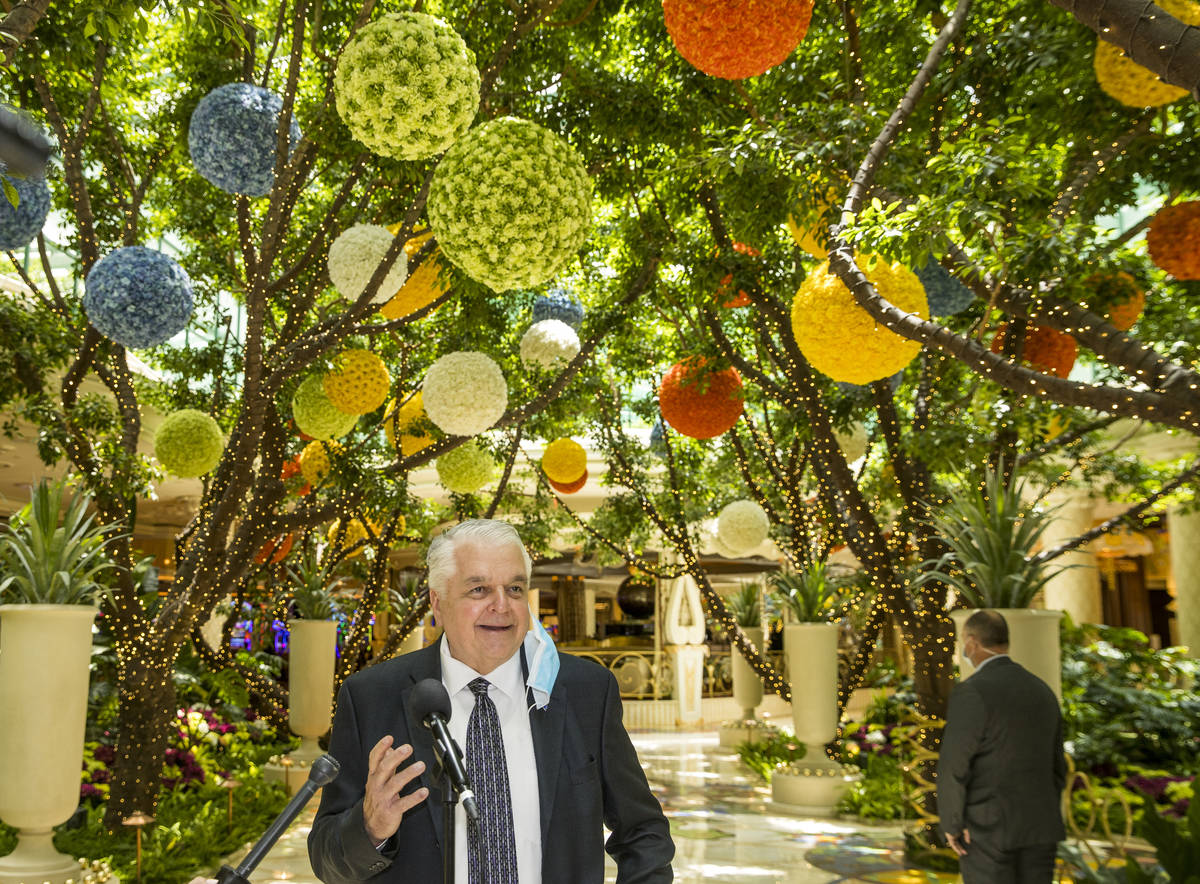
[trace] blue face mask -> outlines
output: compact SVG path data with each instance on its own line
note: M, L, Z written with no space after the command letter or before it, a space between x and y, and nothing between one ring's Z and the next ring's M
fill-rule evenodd
M537 617L531 617L531 627L524 640L523 645L529 669L526 685L532 691L536 707L542 709L547 708L560 665L559 656L553 640L544 628Z

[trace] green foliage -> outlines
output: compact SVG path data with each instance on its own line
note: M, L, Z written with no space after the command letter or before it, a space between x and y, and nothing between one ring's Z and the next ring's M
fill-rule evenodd
M908 784L906 775L902 769L900 760L892 755L872 755L867 758L861 777L853 781L839 800L837 807L838 812L874 820L893 820L906 818Z
M345 593L338 591L345 586L345 578L333 575L323 559L319 557L315 548L307 544L301 555L289 558L286 568L288 580L280 589L275 598L275 604L289 606L298 618L319 620L332 618L341 608L346 598Z
M805 745L795 740L792 735L777 733L762 741L743 743L736 748L742 762L766 782L770 782L773 771L779 766L803 759L806 752Z
M1156 848L1157 863L1166 874L1169 884L1200 884L1200 802L1193 801L1186 819L1179 823L1163 818L1152 805L1148 807L1142 822L1141 834ZM1153 884L1160 879L1148 873L1131 859L1127 867L1130 881L1136 884Z
M1033 551L1053 519L1053 510L1023 509L1021 502L1022 484L1014 480L1006 485L1002 473L988 467L982 484L963 482L948 503L940 506L929 517L930 525L952 550L938 559L924 562L931 568L915 580L916 587L935 580L951 585L970 606L980 608L1026 608L1048 580L1062 569L1052 569Z
M841 587L829 579L825 562L812 562L805 570L794 573L776 572L767 577L777 600L790 611L799 623L816 623L835 622L844 616L849 600Z
M1154 651L1145 636L1135 630L1091 625L1076 627L1068 625L1063 628L1063 685L1064 739L1078 770L1115 774L1120 766L1136 765L1153 770L1168 770L1178 774L1200 774L1200 700L1193 688L1200 666L1180 647Z
M748 582L740 585L737 591L725 599L725 603L736 624L741 627L748 628L760 627L762 623L762 607L761 603L763 590L762 586L756 582Z
M103 590L105 578L115 566L108 556L108 548L117 535L106 526L98 526L87 512L91 499L88 494L68 494L66 481L52 482L43 477L33 488L30 502L13 517L0 532L0 563L7 574L0 583L0 602L33 604L92 604L96 595Z

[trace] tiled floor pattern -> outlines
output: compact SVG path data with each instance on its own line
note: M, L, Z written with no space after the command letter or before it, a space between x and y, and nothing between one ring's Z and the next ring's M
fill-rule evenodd
M651 784L668 814L676 844L675 874L677 882L724 881L752 884L857 884L913 884L956 880L951 876L938 877L904 869L898 826L869 826L840 820L801 818L772 810L769 791L743 768L734 756L718 748L715 733L634 734L634 740ZM306 839L316 807L315 799L250 876L254 882L287 881L296 884L317 884L307 858ZM607 880L615 882L615 868L610 861Z

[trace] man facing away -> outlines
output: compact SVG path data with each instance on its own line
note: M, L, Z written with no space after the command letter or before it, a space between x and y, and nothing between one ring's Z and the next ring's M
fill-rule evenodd
M463 751L464 763L479 805L479 823L468 823L462 804L455 809L455 884L601 884L604 879L604 849L616 860L620 884L671 882L674 847L661 806L651 793L622 720L619 692L613 675L599 665L558 652L536 620L531 627L528 593L532 563L514 527L497 520L471 520L456 525L432 541L427 558L431 607L444 636L432 646L376 665L351 676L340 689L329 751L342 764L339 778L325 788L309 839L309 853L316 875L327 884L350 884L371 879L394 884L442 880L443 811L441 786L432 777L435 765L432 735L415 717L410 705L411 690L424 678L443 682L453 705L448 729Z
M1009 637L1007 622L996 611L980 610L970 616L964 625L962 654L975 666L975 672L952 690L942 739L937 778L940 825L948 843L958 855L964 884L1051 884L1058 842L1066 837L1059 803L1067 774L1062 742L1062 719L1058 701L1047 684L1007 656Z

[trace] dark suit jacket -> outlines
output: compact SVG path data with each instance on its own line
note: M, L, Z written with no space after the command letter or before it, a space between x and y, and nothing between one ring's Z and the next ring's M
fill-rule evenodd
M957 835L968 828L972 843L985 843L1003 850L1056 842L1066 838L1059 801L1067 773L1062 743L1062 718L1057 699L1046 683L1006 656L990 662L952 690L938 764L938 806L943 833Z
M324 789L308 843L313 869L325 884L347 884L372 879L388 884L441 881L443 824L442 787L431 777L436 768L432 734L410 715L408 700L415 683L427 678L441 679L439 648L436 644L360 671L345 682L339 693L329 752L341 763L340 776ZM594 663L560 653L561 668L546 709L531 709L530 720L540 795L543 884L603 884L605 849L615 858L620 884L671 882L674 847L662 809L649 787L622 721L618 687L611 673ZM415 759L425 761L426 771L410 788L429 787L429 799L406 814L397 833L380 852L374 848L364 828L363 805L369 750L385 735L392 735L395 745L412 743ZM607 825L612 833L605 844L601 825Z

